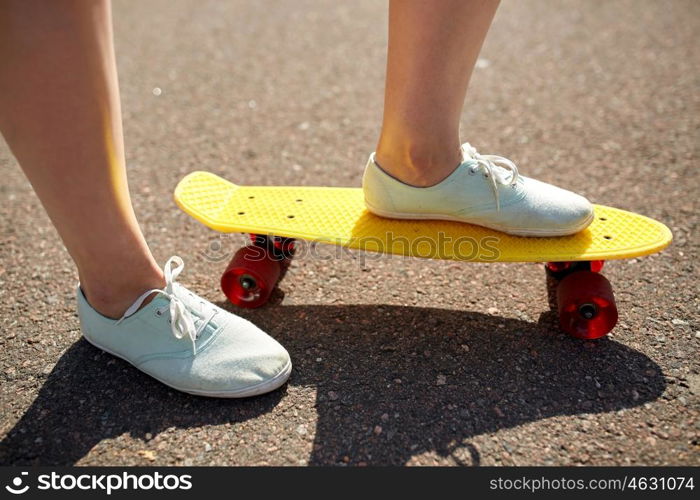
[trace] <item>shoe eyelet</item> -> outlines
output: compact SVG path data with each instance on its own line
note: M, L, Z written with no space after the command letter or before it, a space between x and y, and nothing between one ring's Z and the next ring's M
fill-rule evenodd
M156 316L160 316L159 317L163 315L163 312L160 310L156 310L155 312Z
M487 174L483 174L484 178L488 178L490 176Z
M476 173L475 170L474 170L470 168L468 171L468 175L474 175Z

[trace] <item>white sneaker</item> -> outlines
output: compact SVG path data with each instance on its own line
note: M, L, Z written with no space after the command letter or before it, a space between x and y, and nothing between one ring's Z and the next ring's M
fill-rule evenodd
M572 192L532 179L519 175L516 165L506 158L493 155L480 155L469 143L462 145L463 161L450 176L434 186L426 187L415 187L402 182L383 171L374 159L374 153L370 156L363 178L363 187L367 209L382 217L409 219L432 219L451 220L475 224L520 236L561 236L576 233L586 228L593 220L593 207L587 199Z
M102 316L89 305L79 287L77 293L79 314L82 332L87 341L101 349L125 360L159 381L177 390L196 395L229 398L247 397L266 393L283 385L291 373L291 362L287 351L276 341L251 323L218 307L193 293L175 281L185 265L180 257L171 257L163 268L167 287L148 291L136 300L118 321ZM145 299L154 293L158 295L149 303L139 310Z

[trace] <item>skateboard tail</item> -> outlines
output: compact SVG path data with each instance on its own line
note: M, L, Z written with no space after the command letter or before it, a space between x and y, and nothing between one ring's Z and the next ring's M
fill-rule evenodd
M213 227L220 225L229 201L240 187L230 182L222 185L220 177L210 173L201 171L195 171L183 177L174 190L174 199L177 205L186 213L206 226Z

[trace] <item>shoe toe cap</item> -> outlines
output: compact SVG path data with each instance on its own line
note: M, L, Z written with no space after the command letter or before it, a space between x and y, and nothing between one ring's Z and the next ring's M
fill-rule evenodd
M221 332L214 344L196 357L201 380L223 391L248 391L278 381L280 386L286 379L283 374L289 371L291 364L290 357L286 349L274 339L256 327L249 324L246 334L242 335L227 331Z
M593 206L584 196L569 192L570 193L567 204L562 209L562 226L571 228L577 230L582 230L592 221L593 213Z
M282 385L286 380L291 370L291 362L288 352L274 339L251 323L231 315L234 320L226 323L214 338L203 344L197 354L186 359L172 358L151 360L140 367L146 372L177 389L196 394L223 397L246 397L271 391Z
M579 226L591 217L593 213L593 206L585 197L569 191L561 190L566 192L564 195L559 197L560 203L557 204L556 214L561 220L562 226Z
M530 179L528 179L529 183L528 210L524 210L522 214L528 213L529 218L544 230L551 230L561 234L573 233L583 230L593 219L593 205L583 196L561 188Z

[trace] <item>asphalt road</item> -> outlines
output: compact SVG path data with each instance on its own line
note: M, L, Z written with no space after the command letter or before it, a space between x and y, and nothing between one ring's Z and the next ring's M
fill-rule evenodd
M463 136L483 152L511 157L525 174L581 192L596 202L640 212L665 222L675 234L674 244L660 255L608 264L605 271L616 291L621 317L613 335L600 342L579 342L560 333L549 307L541 266L512 264L476 265L352 254L331 260L308 254L295 261L269 307L241 312L286 345L296 365L288 385L275 393L245 401L200 399L172 391L80 339L73 292L77 277L67 253L6 146L0 146L0 464L293 464L452 464L511 465L700 464L700 323L697 273L700 121L700 1L506 1L499 11L474 76L463 118ZM358 186L366 157L375 145L381 113L387 15L384 1L115 1L115 25L131 188L137 213L159 263L178 253L188 264L181 281L214 302L223 301L217 282L225 260L243 240L237 237L221 239L177 210L170 195L178 179L194 169L206 169L240 183Z

